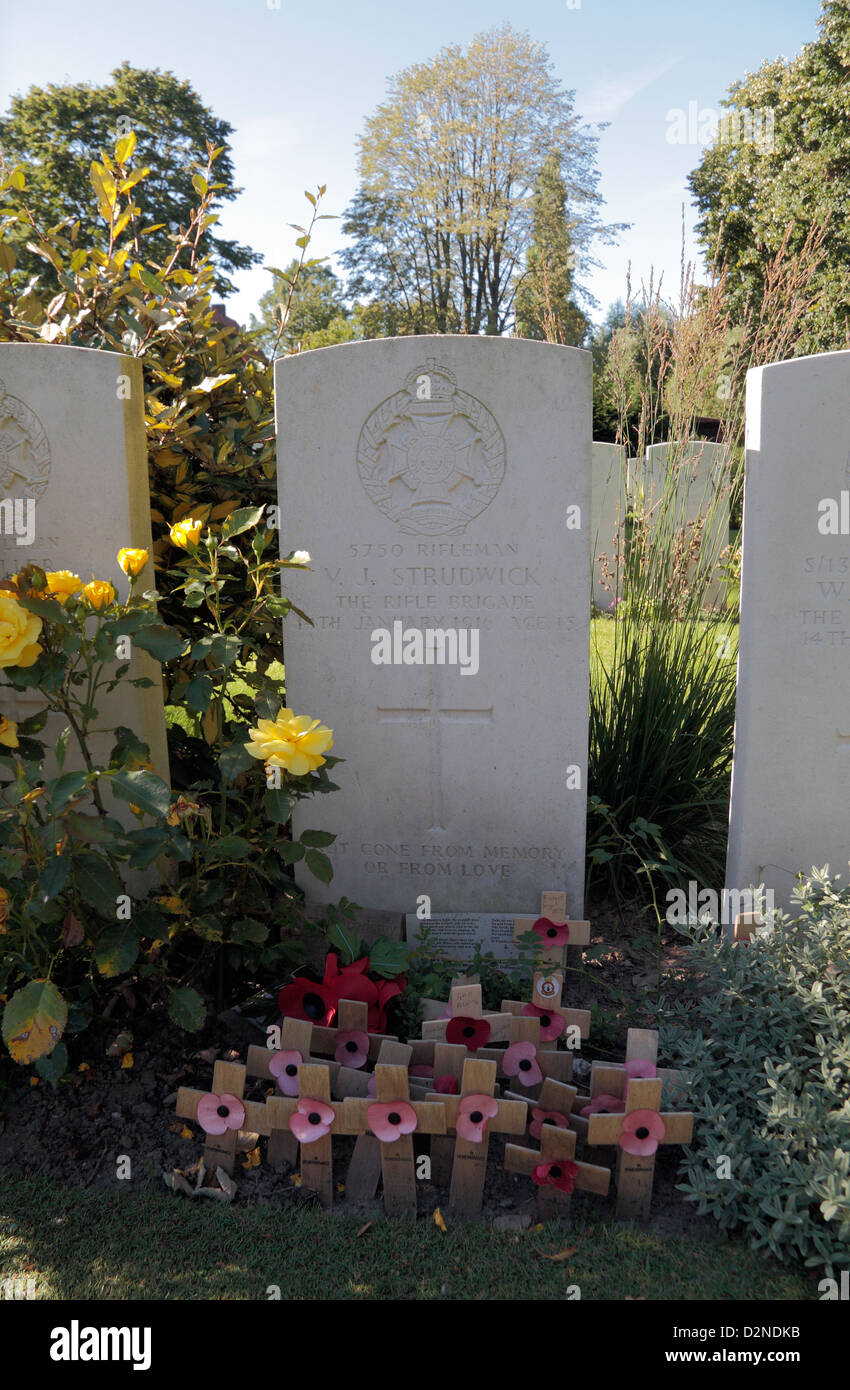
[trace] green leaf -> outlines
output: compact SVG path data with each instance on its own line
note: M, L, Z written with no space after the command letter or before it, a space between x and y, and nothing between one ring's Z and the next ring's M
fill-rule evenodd
M244 860L256 851L256 847L243 837L233 834L228 834L213 842L210 847L208 856L210 860Z
M295 802L293 797L279 789L268 789L265 794L263 800L263 806L270 820L278 824L286 824L290 818ZM252 758L252 762L257 761Z
M86 904L93 907L106 917L113 918L116 910L116 900L123 892L123 886L117 874L106 860L92 854L82 854L74 857L73 863L75 883Z
M157 827L146 827L129 833L128 838L133 846L128 863L131 868L142 869L149 867L158 857L172 847L172 837L167 830Z
M38 880L37 891L45 901L55 898L62 890L68 881L71 865L71 856L64 854L51 854Z
M185 693L185 702L192 709L201 713L205 712L209 705L214 693L214 682L209 674L203 673L191 679Z
M330 832L315 830L306 830L299 837L304 846L322 848L330 845L336 840L336 835Z
M340 952L342 964L346 965L351 963L358 958L360 951L360 939L358 935L350 926L335 922L330 928L327 933L328 942Z
M192 659L196 661L211 657L220 665L226 668L232 665L237 658L243 644L242 639L235 635L218 633L198 640L193 646L190 654Z
M46 621L66 627L70 627L70 621L62 604L52 599L22 598L18 600L21 607L41 617Z
M247 725L244 736L241 740L238 735L233 743L222 749L219 759L219 769L224 783L232 782L242 772L256 766L256 761L243 745L247 740Z
M139 945L137 931L130 921L117 923L109 929L98 939L95 949L95 960L100 974L106 978L114 978L126 972L135 962L138 956Z
M89 815L74 811L67 811L63 818L67 827L85 843L108 843L112 844L125 838L126 833L123 826L115 818L96 815Z
M21 1065L28 1065L51 1052L60 1041L68 1016L67 1005L56 986L46 979L32 981L14 994L6 1005L3 1013L2 1036L14 1061Z
M161 662L165 662L174 659L183 653L185 645L185 638L174 629L162 625L146 627L137 632L133 640L135 645L148 652Z
M65 774L46 784L45 791L57 810L76 797L87 785L87 774L83 772L74 772Z
M206 1010L201 996L193 989L189 987L179 987L171 991L168 1009L169 1016L176 1025L185 1031L196 1032L202 1027L206 1017Z
M279 857L287 864L293 864L304 858L306 852L304 846L297 842L283 841L278 845L277 850Z
M333 877L333 867L329 858L319 850L313 849L307 849L305 856L306 865L317 879L324 883L329 883Z
M223 525L221 539L226 542L233 537L242 533L260 522L265 509L265 505L258 507L246 507L237 509L227 518Z
M268 938L269 930L267 926L260 922L253 919L243 919L233 924L231 931L231 940L237 944L264 944Z
M136 805L143 811L155 816L166 816L171 802L171 793L166 783L155 774L147 770L138 770L130 772L118 772L110 777L110 784L114 793L123 800Z
M64 1042L59 1042L50 1054L44 1055L37 1059L35 1066L36 1071L41 1078L50 1083L54 1090L67 1071L68 1067L68 1055L66 1046Z
M382 937L373 943L368 949L370 971L385 978L392 978L402 973L407 965L409 949L405 942L395 942Z

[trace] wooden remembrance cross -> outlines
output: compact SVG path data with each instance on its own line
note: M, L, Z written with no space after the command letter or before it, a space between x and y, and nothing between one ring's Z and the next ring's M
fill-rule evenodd
M627 1086L624 1113L594 1113L587 1120L587 1143L591 1145L619 1145L616 1179L617 1192L616 1215L618 1219L645 1221L649 1219L656 1152L630 1153L623 1148L624 1141L646 1148L654 1144L678 1144L691 1142L693 1130L693 1115L688 1112L659 1112L663 1083L661 1079L631 1078Z
M454 1019L463 1018L486 1021L490 1027L488 1041L504 1041L509 1037L510 1017L504 1013L483 1011L481 984L461 984L451 987L449 998L451 1017L427 1021L422 1023L422 1040L426 1041L445 1042L448 1026Z
M349 1133L345 1127L343 1111L344 1102L331 1102L330 1070L327 1064L304 1064L298 1067L298 1098L272 1096L266 1102L270 1128L280 1130L290 1127L295 1114L301 1115L305 1137L301 1142L301 1172L302 1186L317 1191L322 1207L331 1207L333 1199L332 1136ZM319 1134L318 1139L307 1139L308 1125L314 1125ZM322 1115L331 1112L332 1118L324 1122ZM319 1103L312 1111L309 1106L308 1101Z
M590 922L583 920L569 921L566 916L566 893L561 891L548 890L541 893L540 917L547 919L554 926L567 925L569 929L569 937L566 945L554 945L547 948L545 938L540 938L540 946L537 955L542 955L545 962L557 966L564 965L566 946L585 946L590 944ZM529 917L516 917L514 921L514 939L517 941L532 930L537 919Z
M574 1176L574 1187L604 1196L608 1193L611 1174L609 1169L585 1163L575 1163L576 1133L545 1122L541 1129L541 1150L536 1150L510 1143L506 1145L504 1162L505 1170L532 1176L536 1168L549 1167L548 1180L537 1187L537 1207L539 1220L558 1220L568 1215L571 1194L555 1186L552 1180L561 1178L561 1164L574 1163L578 1171Z
M239 1129L268 1134L268 1120L266 1108L263 1104L243 1100L247 1070L243 1064L217 1061L214 1065L211 1093L180 1086L177 1094L176 1115L198 1124L198 1105L206 1096L212 1094L220 1098L230 1095L244 1106L245 1116L244 1123L236 1128L227 1127L222 1134L205 1133L204 1165L213 1171L219 1166L230 1176L233 1172Z
M393 1217L415 1216L417 1212L416 1180L412 1129L399 1133L397 1138L389 1138L392 1128L404 1125L405 1115L418 1133L445 1134L446 1116L442 1096L434 1096L423 1102L410 1102L407 1066L377 1064L375 1070L377 1099L346 1097L343 1103L343 1115L346 1132L373 1136L369 1113L380 1110L387 1137L375 1141L380 1147L385 1213Z
M277 1082L271 1070L272 1060L281 1052L294 1052L299 1054L302 1063L313 1061L310 1054L313 1024L304 1020L285 1017L281 1026L280 1049L271 1049L266 1046L250 1045L247 1054L247 1076ZM268 1140L266 1158L268 1163L273 1165L285 1161L293 1165L297 1160L298 1141L287 1126L282 1129L271 1129ZM294 1059L290 1063L297 1084L297 1064Z
M373 1134L364 1129L357 1136L345 1179L346 1199L355 1202L362 1202L374 1197L382 1169L381 1144ZM333 1086L336 1099L360 1098L372 1100L368 1091L370 1079L374 1076L377 1082L377 1065L392 1065L402 1068L406 1075L412 1053L410 1045L387 1039L382 1042L378 1055L375 1073L339 1066Z
M509 1022L508 1045L530 1043L535 1051L536 1063L542 1073L542 1079L525 1086L524 1075L529 1069L529 1059L521 1060L517 1071L506 1072L505 1061L508 1055L508 1049L481 1048L475 1053L476 1057L497 1064L499 1078L510 1077L514 1085L522 1086L530 1100L536 1100L543 1081L548 1077L567 1083L571 1080L573 1067L573 1053L568 1051L558 1051L551 1047L541 1048L539 1039L540 1023L539 1018L508 1015Z
M433 1094L428 1098L445 1103L446 1129L453 1129L456 1135L449 1204L451 1214L458 1220L472 1219L480 1213L483 1197L490 1132L524 1134L528 1107L525 1102L495 1100L496 1063L469 1058L464 1063L460 1096ZM457 1133L458 1120L462 1112L465 1123L478 1129L482 1137L477 1140ZM495 1114L489 1115L473 1107L478 1098L490 1109L495 1108ZM468 1104L461 1110L465 1100Z

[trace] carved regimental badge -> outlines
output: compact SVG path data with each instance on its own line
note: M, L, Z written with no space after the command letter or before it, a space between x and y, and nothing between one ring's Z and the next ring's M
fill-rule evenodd
M43 427L37 416L22 401L6 392L5 384L0 379L0 498L30 498L37 502L46 489L50 473L50 447Z
M360 432L357 451L358 472L366 492L379 509L409 534L458 534L493 501L505 473L506 455L503 434L490 412L478 399L460 390L452 370L431 358L407 376L403 389L384 401L367 419Z

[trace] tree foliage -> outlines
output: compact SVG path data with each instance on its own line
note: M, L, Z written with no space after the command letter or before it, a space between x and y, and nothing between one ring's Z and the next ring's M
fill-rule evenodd
M729 298L739 320L761 298L771 263L783 246L792 254L800 250L813 226L824 233L823 258L814 287L820 301L807 318L798 350L809 353L846 347L850 309L850 131L847 120L846 93L850 77L850 10L845 0L824 0L817 39L792 60L774 59L730 88L716 142L707 150L689 182L700 213L698 232L707 258L725 264Z
M216 271L215 290L225 294L230 288L228 273L250 266L260 258L248 248L214 235L218 206L238 196L228 139L234 127L215 116L189 84L168 71L135 69L126 62L112 73L111 81L103 85L70 84L31 88L25 95L13 97L8 114L0 119L0 151L6 166L27 165L28 202L39 224L46 229L65 223L64 233L81 246L103 244L104 229L91 210L90 166L132 129L137 139L137 168L149 170L137 195L142 228L152 228L145 235L146 254L167 262L180 227L188 227L198 193L194 180L206 161L207 143L219 150L207 221L199 231L198 252L212 259ZM25 235L15 246L20 269L32 275L43 268L36 253L27 249Z
M590 264L589 247L595 236L609 236L617 229L600 226L596 138L574 112L574 95L555 78L544 46L506 26L477 35L465 51L456 45L442 50L432 61L408 67L391 80L388 97L367 121L359 152L360 186L342 228L354 241L342 259L352 275L350 292L380 304L383 321L396 319L402 332L503 333L513 320L515 295L533 233L535 184L548 158L557 159L569 205L573 246L579 264Z
M270 355L325 346L350 340L355 334L351 312L344 300L343 289L338 278L329 266L321 264L299 266L298 260L294 260L282 271L271 268L274 283L260 298L258 306L259 316L252 316L250 327L263 351Z
M522 337L545 340L572 346L583 346L589 327L587 318L573 300L573 274L575 259L572 244L571 225L567 207L567 187L561 174L559 156L554 152L546 160L538 177L533 199L533 239L527 254L525 271L516 293L516 331Z

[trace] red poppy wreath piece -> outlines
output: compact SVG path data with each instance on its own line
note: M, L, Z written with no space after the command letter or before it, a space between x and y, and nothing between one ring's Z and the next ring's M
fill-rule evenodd
M491 1030L490 1023L483 1019L460 1015L452 1019L448 1022L446 1030L446 1041L450 1044L463 1044L471 1051L476 1051L486 1045L489 1039Z
M531 1110L532 1119L529 1125L529 1133L531 1137L540 1140L544 1123L552 1124L559 1128L569 1128L567 1118L560 1112L536 1107Z
M278 997L278 1003L282 1016L296 1018L322 1026L330 1026L335 1018L337 1009L337 996L323 984L301 978L282 988Z
M299 1099L296 1112L289 1118L289 1128L302 1145L308 1144L326 1136L330 1131L335 1112L331 1106L323 1102L307 1097Z
M532 1172L532 1179L537 1186L551 1186L562 1192L569 1194L574 1191L575 1181L579 1171L577 1163L566 1160L556 1160L549 1162L543 1163L535 1167Z

